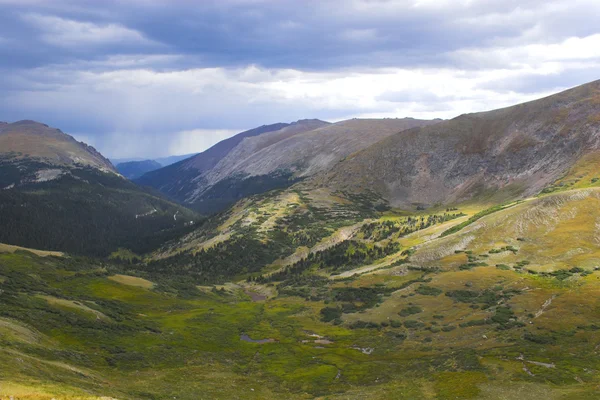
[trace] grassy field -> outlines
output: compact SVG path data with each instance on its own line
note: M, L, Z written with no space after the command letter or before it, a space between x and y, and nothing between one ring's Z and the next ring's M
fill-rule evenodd
M599 386L600 315L597 300L600 296L600 189L585 188L544 195L483 216L444 237L442 233L490 207L486 205L459 210L467 215L427 226L418 224L445 211L416 214L416 223L405 214L360 215L344 206L345 219L327 219L300 193L282 196L283 206L269 203L267 198L244 210L235 208L219 222L219 234L253 234L265 241L273 239L273 231L284 220L302 229L298 247L304 247L299 257L284 258L265 266L263 281L245 277L223 284L182 287L180 282L171 282L168 274L150 276L126 263L52 255L5 248L0 257L0 399L95 399L103 397L122 399L243 399L315 398L330 399L368 398L443 399L521 399L525 398L596 399ZM269 275L288 268L311 252L327 263L354 259L358 247L350 246L345 254L336 253L336 246L350 239L368 249L398 242L398 252L351 268L342 274L331 275L327 265L311 264L274 280ZM196 247L213 238L203 233L190 237Z

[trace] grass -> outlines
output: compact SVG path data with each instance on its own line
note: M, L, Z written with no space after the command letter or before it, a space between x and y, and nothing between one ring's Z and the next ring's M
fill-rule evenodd
M592 398L600 379L600 362L590 356L600 344L597 333L600 326L597 300L600 295L600 273L593 268L600 261L595 221L599 196L597 188L549 195L482 215L452 235L439 236L452 225L465 223L468 217L427 228L408 237L387 239L416 246L404 263L372 270L333 279L320 269L319 278L296 281L289 293L310 293L301 297L278 290L279 283L235 282L180 294L167 279L153 282L131 273L127 264L51 256L43 257L24 251L0 254L0 397L43 399L57 398L92 399L102 396L137 399L253 398L257 399L358 398L453 399ZM301 196L292 196L295 205L285 212L264 200L259 208L224 218L223 231L239 229L245 219L255 229L271 226L285 214L306 206ZM322 308L343 310L328 322L322 321ZM253 301L243 290L269 294L266 300ZM274 339L268 343L251 343L240 340L242 333L254 339ZM488 264L463 271L459 265L484 262ZM374 221L399 219L391 213ZM330 341L315 343L314 333ZM339 232L340 225L331 225L329 232ZM535 363L552 363L553 369ZM302 276L316 273L309 269Z
M109 276L108 279L126 285L138 287L146 289L151 289L154 287L154 283L142 278L133 276L117 274L118 275Z
M65 255L61 252L53 251L48 251L32 249L28 248L0 243L0 253L8 252L13 253L16 251L28 251L33 253L39 256L60 256L58 257Z

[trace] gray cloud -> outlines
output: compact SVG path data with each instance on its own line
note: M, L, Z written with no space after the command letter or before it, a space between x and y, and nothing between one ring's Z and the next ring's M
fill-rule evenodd
M0 120L37 119L86 138L109 155L163 155L168 143L187 141L180 135L212 135L217 139L232 132L268 123L311 117L334 120L356 116L380 116L451 117L457 114L503 106L595 79L600 59L600 29L596 26L600 5L596 0L507 0L499 1L409 0L339 0L275 1L259 0L169 1L165 0L82 2L74 0L0 0ZM139 142L142 137L146 147L131 146L125 154L122 143ZM203 138L196 140L200 149L215 141Z

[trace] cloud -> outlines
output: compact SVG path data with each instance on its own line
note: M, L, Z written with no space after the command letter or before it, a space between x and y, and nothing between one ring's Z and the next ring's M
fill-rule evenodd
M207 0L203 2L155 0L89 2L26 0L0 0L0 51L0 120L36 119L83 137L108 156L160 156L192 148L197 152L230 134L265 124L313 117L331 121L355 117L385 117L450 118L462 113L487 110L537 98L600 77L600 29L596 22L600 4L597 0L435 0L307 0L301 3L294 0Z
M377 31L374 29L349 29L341 32L340 36L343 40L356 41L371 41L377 39Z
M42 39L47 43L55 46L68 47L92 46L122 44L150 45L155 43L146 38L139 32L115 23L103 24L99 24L88 22L83 22L49 15L33 14L23 14L22 19L34 26L42 32Z

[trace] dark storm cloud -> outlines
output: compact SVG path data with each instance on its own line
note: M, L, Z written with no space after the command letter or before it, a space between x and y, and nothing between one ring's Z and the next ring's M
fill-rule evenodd
M600 62L597 16L600 6L595 0L468 1L464 0L304 0L134 1L0 0L0 120L38 119L89 140L109 154L128 155L122 147L125 138L153 138L143 152L164 153L177 136L205 134L213 129L240 130L267 123L311 117L333 120L360 115L442 117L489 107L502 106L594 79Z

